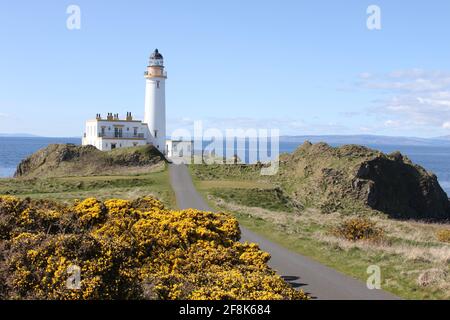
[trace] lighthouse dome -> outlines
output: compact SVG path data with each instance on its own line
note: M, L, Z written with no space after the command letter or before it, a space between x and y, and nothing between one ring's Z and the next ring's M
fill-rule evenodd
M163 59L163 56L159 53L158 49L154 49L156 50L151 54L150 59Z

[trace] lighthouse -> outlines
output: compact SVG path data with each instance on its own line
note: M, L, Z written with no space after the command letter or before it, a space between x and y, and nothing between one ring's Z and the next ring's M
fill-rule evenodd
M159 52L156 48L149 58L149 64L144 74L146 80L145 93L145 100L144 123L147 124L150 136L154 146L164 154L166 151L166 123L165 100L165 81L167 77L167 74L164 68L163 56Z
M193 153L193 141L177 140L166 140L166 121L165 98L165 81L167 77L164 67L163 57L156 48L150 57L148 66L144 74L146 81L145 90L144 121L135 119L131 112L127 112L125 117L121 118L118 113L109 112L105 118L98 112L94 119L87 120L82 140L82 145L91 145L102 151L109 151L116 148L139 147L147 145L152 145L166 156L172 159L190 160Z

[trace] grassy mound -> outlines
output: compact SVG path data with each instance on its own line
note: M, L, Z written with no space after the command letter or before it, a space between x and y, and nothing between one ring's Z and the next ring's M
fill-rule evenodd
M150 168L160 163L165 160L164 156L154 147L150 145L145 146L117 149L106 152L101 151L92 146L79 146L71 144L52 144L33 154L19 164L15 173L15 177L22 177L31 178L76 176L99 175L113 174L115 175L147 172Z
M306 299L305 293L295 290L278 276L267 265L270 255L261 251L256 244L239 244L240 232L236 219L224 214L193 210L173 211L165 209L161 202L151 197L146 197L131 201L114 199L102 202L93 198L67 205L45 200L23 200L10 196L0 196L0 299ZM79 271L80 283L73 277L74 271Z
M372 213L376 210L385 213L390 217L404 219L443 220L450 220L450 203L448 197L439 184L436 175L413 163L409 159L398 152L387 154L366 147L354 145L346 145L339 147L333 147L323 143L313 144L306 142L291 154L284 154L280 156L280 165L278 173L273 176L261 176L261 165L247 165L243 164L233 165L192 165L191 170L196 180L204 181L221 180L252 182L256 183L267 182L278 188L295 203L307 208L316 208L325 213L340 212L348 214ZM226 198L226 194L218 197Z
M372 149L355 145L346 145L339 147L332 147L324 143L313 144L305 143L293 153L281 158L282 164L279 177L284 185L295 198L308 204L313 203L324 212L341 211L351 213L364 211L369 208L383 212L395 218L434 219L450 219L450 205L448 197L439 184L435 175L414 164L406 157L397 152L388 155Z

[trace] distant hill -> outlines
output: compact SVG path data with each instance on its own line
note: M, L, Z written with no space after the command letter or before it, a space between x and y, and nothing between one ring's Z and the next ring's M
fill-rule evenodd
M434 138L435 140L439 140L443 141L442 140L446 141L450 141L450 135L445 135L447 136L442 136Z
M41 137L36 135L24 133L16 133L12 134L6 133L0 133L0 137Z
M313 143L324 142L331 144L346 144L369 145L399 145L422 146L450 146L450 136L437 138L431 138L403 137L399 137L375 135L304 135L300 136L280 136L280 142L293 142L302 143L306 141L309 141Z

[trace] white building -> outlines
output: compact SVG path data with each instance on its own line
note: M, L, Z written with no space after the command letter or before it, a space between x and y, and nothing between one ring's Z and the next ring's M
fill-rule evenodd
M124 119L119 119L119 115L109 113L106 118L102 118L100 114L97 114L96 119L86 121L86 127L82 143L84 145L92 145L101 150L109 150L117 148L130 147L149 144L149 133L147 125L141 121L133 120L131 113L127 113L127 117Z
M165 81L168 75L164 69L163 57L156 48L150 57L146 72L143 74L146 80L144 112L144 121L134 120L130 112L128 112L125 119L120 119L118 114L108 113L107 118L102 118L101 114L97 114L95 119L86 121L85 132L82 141L82 145L92 145L101 150L109 150L113 149L151 144L170 157L173 153L172 149L178 142L174 144L171 140L166 141L166 122L165 99ZM191 142L184 142L190 144L189 150L193 150Z
M167 74L164 69L163 57L156 49L150 57L150 62L146 72L144 74L146 79L145 98L145 105L144 122L147 124L152 142L161 152L165 152L166 126L165 95L165 81L167 77Z
M192 157L194 154L193 145L194 145L193 141L187 140L166 140L166 155L173 160L174 163L191 163Z

